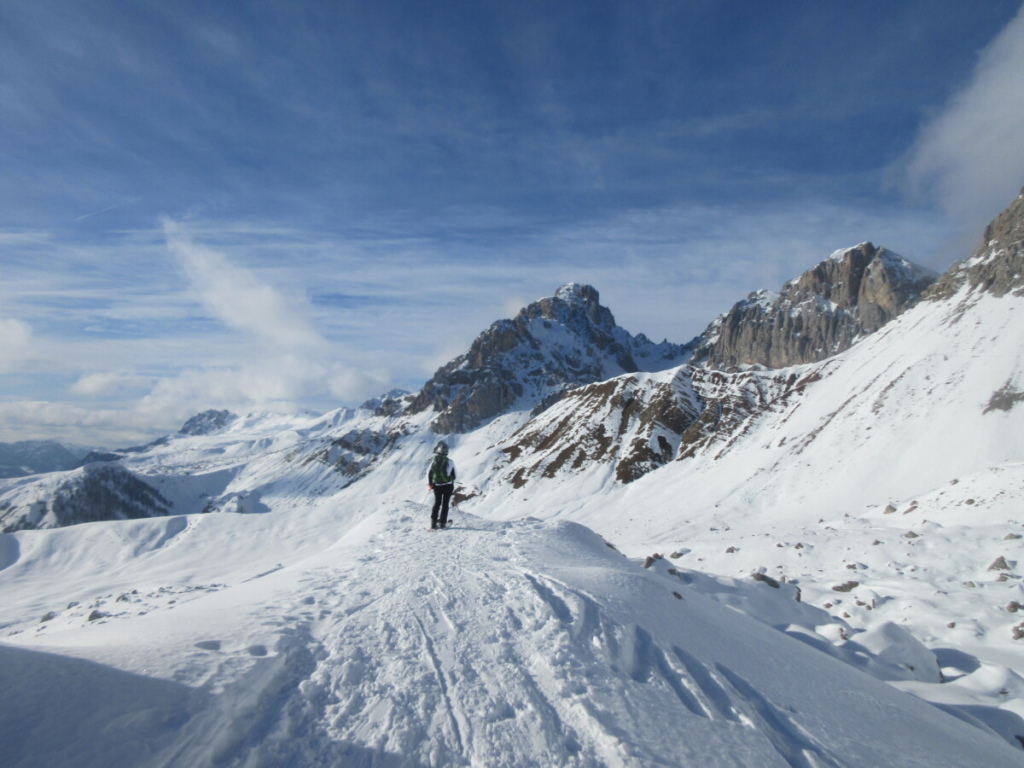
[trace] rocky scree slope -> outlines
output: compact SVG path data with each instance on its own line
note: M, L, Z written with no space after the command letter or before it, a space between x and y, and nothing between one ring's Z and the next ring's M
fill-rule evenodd
M859 338L875 331L916 303L923 293L938 277L934 272L916 265L887 249L866 242L851 248L837 251L798 278L786 283L778 293L763 290L754 293L713 322L704 333L694 355L694 362L702 362L714 369L753 364L780 368L823 360L847 349Z
M496 322L474 341L469 351L440 368L415 398L410 409L413 414L433 408L438 412L431 428L437 433L464 433L509 410L544 409L574 387L605 380L624 373L663 370L680 364L690 356L691 345L655 344L642 334L634 336L616 325L612 312L600 304L598 292L589 285L569 284L559 288L555 295L527 305L515 318Z
M740 439L744 425L752 416L780 407L818 378L813 370L725 372L685 365L658 374L630 374L572 390L561 401L520 428L504 444L499 485L507 484L518 490L534 480L547 479L584 472L594 472L625 485L675 460L691 458L699 452Z

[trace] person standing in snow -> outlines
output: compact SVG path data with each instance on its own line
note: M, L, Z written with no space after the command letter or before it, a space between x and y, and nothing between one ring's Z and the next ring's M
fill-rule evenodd
M431 515L431 529L446 528L450 501L454 488L454 482L456 478L456 472L454 463L448 456L448 446L446 442L440 440L435 447L433 457L428 470L428 479L429 487L434 493L435 498Z

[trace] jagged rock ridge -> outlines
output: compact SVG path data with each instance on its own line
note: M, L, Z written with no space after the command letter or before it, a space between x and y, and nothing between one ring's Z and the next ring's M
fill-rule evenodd
M875 331L916 303L924 292L938 277L934 272L918 266L884 248L866 242L854 247L837 251L800 277L785 284L779 292L758 291L710 324L693 358L717 369L754 364L777 368L820 361L846 350L859 338Z
M522 309L514 319L499 320L477 338L468 352L447 363L427 382L410 407L413 414L433 407L438 414L432 427L439 432L467 432L494 417L514 409L544 408L557 400L567 390L630 372L663 370L680 364L688 358L692 347L665 342L655 344L642 334L634 336L616 325L612 313L600 304L598 292L590 286L571 283L559 288L554 297L542 299Z
M973 290L992 293L998 297L1011 293L1017 296L1024 295L1024 269L1021 264L1024 253L1024 188L1016 200L987 226L981 242L977 245L969 258L953 265L931 289L926 298L936 300L947 298L966 286Z

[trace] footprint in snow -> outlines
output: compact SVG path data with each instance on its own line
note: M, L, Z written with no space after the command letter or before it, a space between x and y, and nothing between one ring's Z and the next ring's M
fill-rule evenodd
M246 651L252 656L257 657L262 657L268 655L268 649L263 645L259 644L255 644L247 647Z
M217 640L206 640L195 643L195 647L205 650L212 651L219 651L221 648L221 641Z

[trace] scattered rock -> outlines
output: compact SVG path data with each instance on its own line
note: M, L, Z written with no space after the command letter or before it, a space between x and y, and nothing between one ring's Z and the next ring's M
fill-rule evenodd
M956 622L954 621L950 621L952 622L948 622L946 626L951 629L956 627Z
M840 585L833 586L831 590L838 592L849 592L861 584L857 581L848 581Z
M873 546L881 545L883 542L879 540L875 539L872 543L872 547Z
M996 570L1006 571L1010 570L1010 566L1004 557L1000 555L988 568L989 571Z
M96 609L92 611L88 617L88 621L91 622L104 618L109 615Z
M728 553L735 553L739 550L735 546L731 546L727 548L725 552Z
M41 619L41 623L47 622L57 617L58 613L54 611L50 611L45 614Z
M645 559L643 566L646 569L650 568L654 563L663 558L662 554L655 553Z
M751 578L757 581L763 582L772 587L777 589L781 586L778 581L764 573L758 572L751 573Z
M1011 533L1007 533L1003 538L1003 540L1013 540L1022 538L1021 534Z
M888 504L884 511L884 514L891 514L896 513L897 509L892 503Z
M918 538L920 534L918 534L913 531L909 531L903 535L905 536L903 537L910 539Z
M968 581L964 583L964 586L968 588L976 588L977 584L973 581Z
M969 498L964 502L968 505L973 505L976 503L975 499L971 498Z
M1009 602L1005 607L1006 611L1012 613L1016 613L1021 608L1021 604L1015 600Z
M682 600L684 599L682 595L679 593L673 590L672 594L676 599Z
M677 559L683 556L683 552L676 551L672 553L668 556L672 559Z
M797 549L802 549L804 548L804 544L802 542L798 542L795 546L794 548Z

